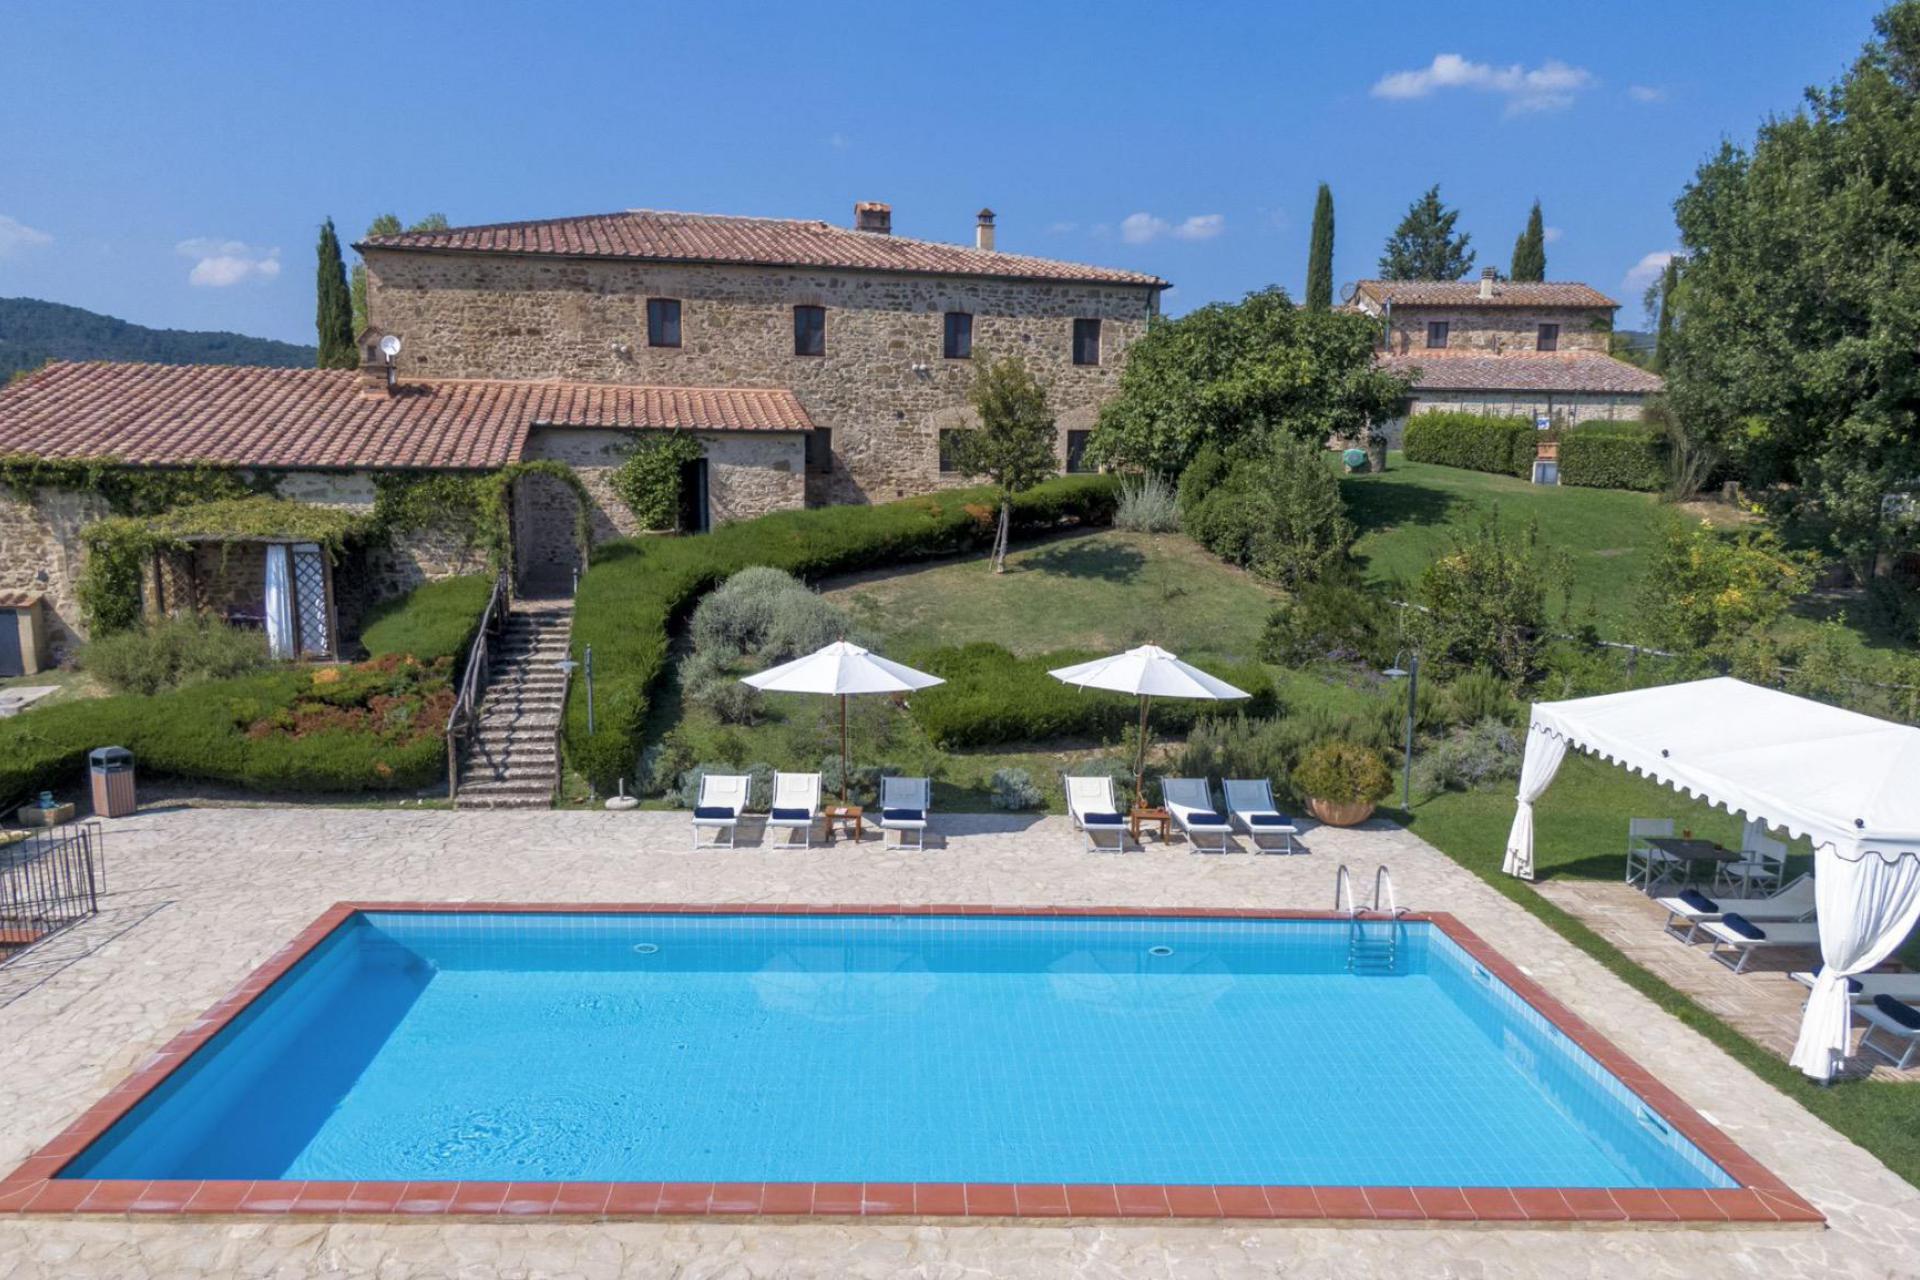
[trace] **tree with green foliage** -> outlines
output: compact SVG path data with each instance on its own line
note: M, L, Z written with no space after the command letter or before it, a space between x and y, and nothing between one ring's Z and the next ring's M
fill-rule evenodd
M1239 461L1192 503L1184 517L1185 530L1197 541L1223 559L1293 589L1321 579L1346 560L1357 534L1347 514L1336 476L1318 443L1283 435L1273 439L1265 453Z
M410 234L443 230L451 226L445 214L434 212L410 225L403 226L397 216L391 213L380 214L371 222L363 239L402 234ZM356 262L351 270L350 283L354 332L356 336L366 328L369 322L367 302L367 274L364 262Z
M1333 263L1335 230L1333 201L1328 183L1322 182L1318 188L1311 230L1305 297L1309 309L1323 311L1331 309L1333 294Z
M1511 260L1509 278L1516 282L1543 282L1546 277L1546 241L1540 202L1537 198L1533 203L1525 228L1517 238Z
M1055 421L1045 391L1019 355L986 361L978 370L969 396L980 425L955 433L950 452L956 468L969 477L984 477L997 487L1000 497L999 524L988 562L993 573L1003 573L1010 531L1013 497L1057 473Z
M1643 576L1635 617L1645 644L1691 656L1727 657L1733 647L1753 635L1766 632L1812 584L1812 572L1806 556L1786 550L1772 531L1728 533L1704 521L1689 523L1673 517L1668 523Z
M1180 475L1205 443L1258 454L1274 435L1294 436L1318 444L1333 436L1356 437L1392 415L1407 392L1407 381L1377 369L1374 358L1375 322L1354 312L1299 310L1282 288L1274 287L1251 293L1237 303L1211 303L1175 320L1156 319L1144 337L1131 346L1116 395L1102 407L1087 456L1100 462Z
M317 248L317 365L321 368L350 369L358 366L358 356L352 324L351 304L339 242L332 220L328 217L321 228Z
M1381 279L1447 281L1460 279L1473 269L1476 256L1470 245L1470 235L1453 231L1460 212L1443 204L1437 183L1413 203L1387 242L1378 266Z
M1421 608L1408 611L1407 626L1434 673L1444 676L1479 668L1493 671L1516 687L1528 683L1540 673L1548 639L1548 592L1558 590L1563 598L1570 573L1569 558L1542 545L1536 521L1516 532L1501 525L1497 511L1489 513L1429 565L1416 584L1413 601Z
M1764 122L1750 150L1726 144L1701 167L1674 207L1687 259L1668 304L1677 314L1664 346L1670 396L1677 417L1718 442L1753 491L1774 493L1774 511L1823 541L1865 582L1916 535L1909 504L1898 500L1920 474L1920 225L1914 214L1920 183L1920 0L1901 0L1875 18L1875 35L1843 78L1830 88L1809 90L1802 110Z
M1643 297L1643 304L1654 325L1655 342L1649 367L1656 373L1665 373L1677 318L1674 309L1675 289L1684 259L1676 254L1668 257L1659 276L1648 287Z

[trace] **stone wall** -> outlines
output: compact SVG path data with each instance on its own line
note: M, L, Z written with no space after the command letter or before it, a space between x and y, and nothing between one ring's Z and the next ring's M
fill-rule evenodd
M0 489L0 591L43 595L43 622L56 661L84 639L84 623L75 590L84 562L84 547L79 535L84 527L111 513L104 499L92 493L39 488L29 501Z
M371 250L367 255L370 315L375 325L404 338L400 376L558 379L645 384L790 388L817 426L832 432L832 468L806 477L808 501L884 501L959 481L938 471L938 428L956 423L979 360L1019 353L1047 386L1062 432L1090 423L1097 404L1113 393L1130 344L1141 336L1158 303L1155 291L1137 286L1044 283L813 269L573 260ZM647 346L646 299L673 297L682 301L680 348ZM793 306L826 307L826 355L793 355ZM943 359L944 314L947 310L972 313L974 360ZM1072 364L1072 331L1075 318L1101 319L1101 362L1093 367Z
M1557 352L1589 351L1607 354L1612 326L1611 308L1455 308L1398 306L1393 309L1390 350L1394 354L1418 354L1425 351L1428 321L1446 321L1449 325L1447 351L1489 354L1523 354L1535 352L1538 327L1543 323L1559 324Z
M1557 427L1599 421L1636 421L1642 419L1647 396L1636 393L1563 393L1496 391L1418 391L1408 402L1401 416L1383 424L1391 448L1400 448L1407 416L1429 411L1466 412L1498 417L1551 418Z

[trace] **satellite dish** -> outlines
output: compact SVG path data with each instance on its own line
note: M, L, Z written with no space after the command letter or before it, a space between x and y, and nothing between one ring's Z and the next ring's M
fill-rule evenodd
M401 339L396 335L390 335L383 336L379 344L379 348L386 357L390 361L399 354L402 348Z
M1352 304L1358 292L1358 282L1348 282L1341 287L1340 294L1340 299L1343 304Z

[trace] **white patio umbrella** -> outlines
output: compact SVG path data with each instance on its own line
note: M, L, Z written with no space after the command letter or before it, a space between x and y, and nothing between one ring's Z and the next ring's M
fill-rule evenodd
M851 695L907 692L944 683L943 679L892 661L842 639L808 655L742 678L742 682L763 691L825 694L838 696L840 703L842 762L841 803L846 803L849 766L846 698Z
M1050 671L1050 675L1068 684L1132 694L1139 698L1139 740L1136 756L1136 803L1144 800L1143 774L1150 702L1155 697L1220 700L1245 699L1251 695L1183 661L1170 652L1153 645L1143 645L1120 654Z

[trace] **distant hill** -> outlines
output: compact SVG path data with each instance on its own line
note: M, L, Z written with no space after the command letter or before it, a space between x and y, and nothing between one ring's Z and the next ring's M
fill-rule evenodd
M316 348L226 332L153 329L71 306L27 298L0 298L0 384L16 371L36 368L49 359L139 361L172 364L231 364L314 368Z

